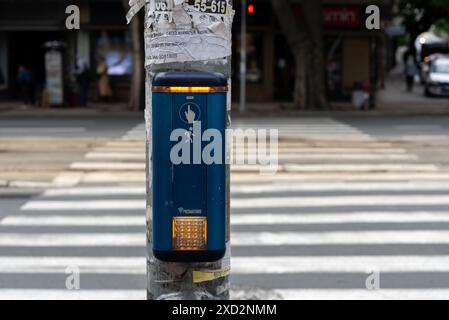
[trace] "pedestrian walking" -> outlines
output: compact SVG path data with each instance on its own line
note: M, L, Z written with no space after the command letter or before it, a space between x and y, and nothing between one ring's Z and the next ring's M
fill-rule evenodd
M104 57L100 57L97 69L97 73L99 77L98 84L98 88L101 102L109 102L112 94L112 90L111 90L108 72L108 67Z
M79 93L79 105L82 107L87 107L88 103L88 96L91 77L90 75L90 71L89 67L85 61L81 59L79 59L77 63L76 72L76 77L78 85Z
M405 67L406 87L408 92L412 92L414 87L415 77L417 73L417 69L416 64L412 56L409 56L406 61L405 66Z
M0 66L0 95L3 90L7 89L7 86L5 78L3 72L2 68Z
M33 105L34 103L34 89L32 75L31 71L25 66L24 65L20 65L18 69L17 77L20 93L21 98L24 104L27 105Z

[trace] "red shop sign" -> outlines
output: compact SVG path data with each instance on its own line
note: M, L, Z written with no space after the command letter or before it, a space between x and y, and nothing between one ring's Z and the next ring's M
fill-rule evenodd
M352 6L345 7L327 7L323 8L324 26L327 28L360 28L362 20L362 12L360 7ZM301 6L294 6L293 10L296 17L303 17L303 11Z
M324 19L324 23L325 27L334 28L357 28L361 26L361 11L360 7L325 7L323 10Z

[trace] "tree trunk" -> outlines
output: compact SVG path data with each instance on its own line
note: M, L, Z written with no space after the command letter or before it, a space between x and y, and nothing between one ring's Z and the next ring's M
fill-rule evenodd
M295 82L294 93L293 95L295 104L300 108L307 108L307 91L306 87L307 81L307 71L306 64L307 50L305 44L301 49L297 50L294 54L295 58Z
M325 72L325 64L323 50L324 49L323 42L323 11L322 0L303 0L303 15L306 26L306 30L310 45L310 56L307 64L310 68L309 79L311 87L310 95L313 97L311 105L312 108L328 108L328 103L326 91Z
M305 108L307 102L306 79L306 69L307 43L306 38L300 27L301 23L295 17L292 10L290 2L287 0L272 0L271 2L274 10L288 43L295 60L296 69L295 72L295 88L293 94L295 105L299 108Z
M323 51L323 25L322 0L303 0L303 18L297 18L295 17L289 0L272 0L271 2L274 10L294 57L296 66L295 77L295 84L294 101L297 106L305 108L327 108L328 104L325 81L325 67Z
M132 40L133 71L132 75L130 92L128 104L128 107L130 110L137 111L141 110L143 106L143 98L142 100L143 92L144 77L143 44L142 46L143 37L142 33L143 27L141 15L137 13L130 23L129 28ZM121 0L126 12L129 9L128 0Z

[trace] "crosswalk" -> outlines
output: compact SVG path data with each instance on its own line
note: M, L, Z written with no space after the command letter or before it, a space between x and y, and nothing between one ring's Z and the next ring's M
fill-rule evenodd
M239 291L258 289L282 299L446 299L449 295L449 175L436 164L422 161L419 156L390 142L380 141L362 130L331 118L311 118L307 119L240 119L233 124L239 128L277 128L280 134L279 151L280 172L273 176L260 176L254 168L233 166L231 191L232 295L239 296ZM0 222L0 299L146 299L145 225L144 124L139 124L120 139L114 139L87 152L84 158L73 162L65 175L77 175L73 184L47 190L22 205L20 213L4 217ZM75 266L80 270L81 290L66 290L67 268ZM367 290L367 280L373 273L379 276L380 290Z

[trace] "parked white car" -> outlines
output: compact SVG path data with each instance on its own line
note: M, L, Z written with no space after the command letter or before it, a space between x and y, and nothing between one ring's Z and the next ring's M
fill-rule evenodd
M449 56L444 55L432 58L428 63L428 67L426 71L425 86L425 96L449 96Z

